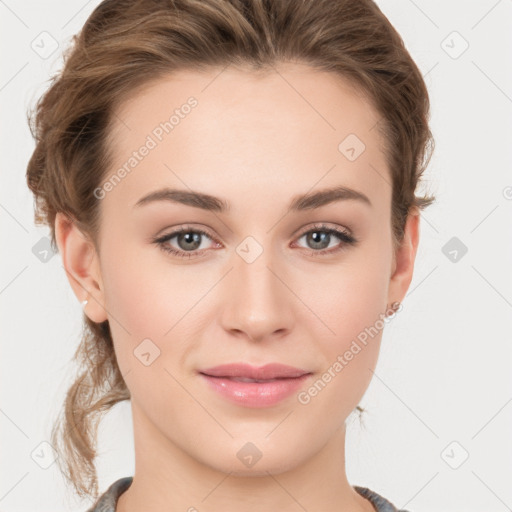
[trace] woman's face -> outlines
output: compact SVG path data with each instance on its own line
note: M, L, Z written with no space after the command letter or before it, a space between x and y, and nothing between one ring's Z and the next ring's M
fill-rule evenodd
M114 161L98 194L101 211L100 252L95 256L97 284L86 310L94 321L109 320L119 366L129 389L137 429L145 429L159 447L174 446L204 464L226 472L259 474L284 470L303 462L327 444L357 405L368 386L377 360L387 305L403 298L411 279L417 240L417 223L408 223L404 249L395 256L392 251L390 176L377 123L380 118L367 101L339 77L297 65L283 65L264 76L231 68L203 72L180 72L152 84L136 94L117 111L110 141ZM242 362L258 367L275 361L311 372L294 392L275 403L233 401L213 389L199 371L223 364ZM252 469L242 459L240 450L260 452L261 458ZM163 189L181 191L151 200L140 200ZM336 188L339 194L315 195ZM181 228L190 234L172 236Z

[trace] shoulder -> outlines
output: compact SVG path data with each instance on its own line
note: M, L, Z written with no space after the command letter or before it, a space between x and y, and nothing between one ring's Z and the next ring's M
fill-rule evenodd
M124 477L116 481L99 497L95 503L87 512L115 512L117 501L120 495L132 484L133 477Z
M119 497L132 483L133 477L125 477L116 481L98 498L96 502L87 512L115 512L116 505ZM397 509L395 505L379 494L365 487L357 486L353 488L362 496L368 499L375 508L377 512L410 512L404 509Z
M382 496L375 492L365 487L357 486L352 487L361 495L369 500L375 508L377 512L410 512L404 509L399 509L392 503Z

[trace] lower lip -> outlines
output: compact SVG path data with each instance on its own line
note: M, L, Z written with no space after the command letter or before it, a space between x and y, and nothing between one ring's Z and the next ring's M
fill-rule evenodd
M300 377L294 378L279 379L271 382L252 383L235 381L227 378L209 376L204 374L199 374L206 380L213 390L217 392L227 399L242 406L257 408L269 407L280 402L301 388L305 381L312 374L307 374Z

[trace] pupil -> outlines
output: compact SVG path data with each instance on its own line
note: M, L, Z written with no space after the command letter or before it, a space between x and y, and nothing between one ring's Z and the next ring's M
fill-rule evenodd
M192 244L192 247L188 246L183 247L181 248L188 249L196 249L200 244L200 240L201 234L199 233L193 233L189 232L187 233L182 234L179 238L180 241L184 239L185 239L185 244Z
M323 248L327 247L322 247L323 243L324 242L329 239L330 234L329 233L321 232L312 232L309 237L312 241L312 245L316 248ZM317 246L320 245L320 247ZM328 247L328 242L327 245Z

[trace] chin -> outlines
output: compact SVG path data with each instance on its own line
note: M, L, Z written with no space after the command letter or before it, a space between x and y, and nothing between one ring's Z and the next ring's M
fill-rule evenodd
M296 464L301 464L296 459L296 454L292 454L288 455L281 450L278 454L274 453L270 455L269 450L266 455L264 450L259 450L259 454L249 443L241 443L242 448L237 449L233 458L223 461L216 460L214 464L210 464L205 461L214 470L240 477L265 477L271 474L280 474L288 471L294 468ZM252 450L254 459L251 461L249 457Z

